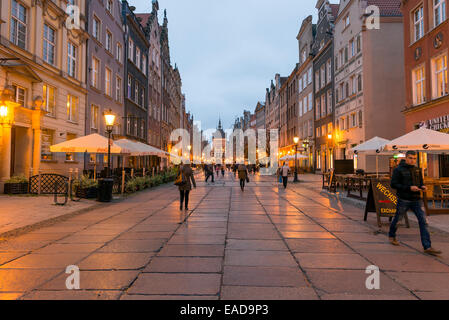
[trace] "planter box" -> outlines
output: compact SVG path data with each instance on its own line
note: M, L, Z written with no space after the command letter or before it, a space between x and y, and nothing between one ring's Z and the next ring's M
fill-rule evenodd
M27 194L28 192L28 183L5 183L4 188L4 193L7 194Z
M98 188L96 187L92 187L90 188L77 188L76 191L76 195L78 198L87 199L92 199L97 198L98 192Z

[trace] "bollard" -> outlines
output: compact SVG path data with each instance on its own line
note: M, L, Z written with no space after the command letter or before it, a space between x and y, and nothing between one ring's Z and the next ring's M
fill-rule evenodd
M75 175L78 180L79 180L80 176L79 178L79 170L77 167L75 170Z
M145 166L143 169L143 177L145 177L146 171Z
M122 170L122 179L121 190L121 194L125 193L124 192L125 186L125 170Z
M134 168L132 168L131 171L131 177L134 178Z

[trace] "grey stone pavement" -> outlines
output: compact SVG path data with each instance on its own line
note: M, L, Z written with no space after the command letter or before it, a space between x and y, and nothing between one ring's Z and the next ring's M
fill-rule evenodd
M440 258L424 255L419 241L419 231L414 223L411 229L401 228L399 232L400 247L393 247L388 242L385 225L382 233L376 233L375 216L371 214L368 223L364 222L362 210L320 191L320 176L303 175L299 184L290 183L286 191L277 184L274 177L251 176L247 187L243 193L231 173L226 173L226 177L217 179L215 185L198 181L198 188L191 193L190 212L180 212L177 187L169 185L143 192L135 196L4 241L0 241L0 299L198 299L202 300L289 299L449 299L449 235L441 231L432 230L433 245L445 252ZM368 276L364 270L372 264L380 268L380 290L368 290L364 284ZM69 264L80 267L80 290L68 290L65 283L69 275L64 272Z

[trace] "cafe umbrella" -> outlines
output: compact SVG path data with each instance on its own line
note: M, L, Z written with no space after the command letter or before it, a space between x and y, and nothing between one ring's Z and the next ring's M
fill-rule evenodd
M416 151L434 153L442 153L449 152L449 134L443 133L425 128L423 127L391 141L385 145L383 151Z
M391 141L383 138L377 137L375 137L349 150L355 154L357 154L362 153L370 155L376 155L376 175L378 178L379 174L379 170L378 157L379 155L392 154L383 152L382 151L386 144L390 142Z

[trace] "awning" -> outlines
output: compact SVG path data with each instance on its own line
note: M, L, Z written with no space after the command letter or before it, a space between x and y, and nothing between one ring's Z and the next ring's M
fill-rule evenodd
M391 141L389 140L378 137L375 137L371 139L351 149L350 148L350 152L356 153L376 154L380 154L385 145L389 143Z
M50 146L50 152L73 153L108 153L108 145L109 139L98 134L90 134L92 135L85 136ZM126 154L130 151L124 147L118 145L114 142L112 142L111 147L111 154Z
M295 155L287 155L289 156L285 156L279 159L281 161L295 161ZM303 159L308 159L308 156L303 155L301 154L297 154L297 158L298 160Z
M449 134L443 133L425 128L423 127L398 138L386 144L384 150L387 151L408 151L437 152L449 152Z
M141 142L133 141L126 139L116 140L115 142L117 145L129 151L128 155L133 156L151 156L166 157L166 152Z

